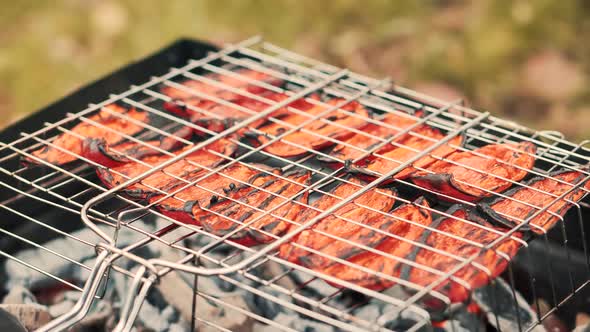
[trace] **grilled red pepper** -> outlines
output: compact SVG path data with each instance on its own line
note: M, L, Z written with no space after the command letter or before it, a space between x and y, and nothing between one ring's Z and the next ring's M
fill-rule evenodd
M399 277L400 268L402 265L399 259L408 255L414 246L412 242L418 240L425 230L432 222L432 216L429 210L428 202L424 198L420 198L413 203L401 205L391 212L392 218L384 217L391 220L389 227L381 230L390 233L375 249L384 254L366 251L348 259L348 262L375 272L366 272L358 268L344 264L335 264L323 269L317 271L363 287L379 291L393 286L396 282L379 277L376 273ZM398 259L386 257L385 254L390 255ZM341 287L335 283L335 287Z
M443 160L436 161L426 168L427 171L420 171L413 174L411 178L414 183L426 189L458 199L473 202L493 195L493 192L501 192L511 187L511 182L498 178L499 177L514 181L521 181L533 166L535 160L534 156L536 149L534 144L528 142L488 145L474 150L477 154L469 151L452 153ZM453 199L440 195L440 199L449 200Z
M162 88L162 92L173 99L163 104L165 109L182 117L188 118L194 123L205 129L216 132L220 132L230 127L236 123L268 108L275 102L285 99L287 95L269 90L256 84L264 83L276 86L283 84L281 80L267 74L251 70L242 69L235 72L239 78L230 75L214 74L206 75L203 81L189 80L181 84L192 91L191 92L170 86ZM225 87L206 81L207 79L226 85ZM225 100L225 103L215 101L214 98ZM248 97L247 94L257 95L259 98ZM237 89L241 92L232 91L228 89ZM196 130L197 135L202 131Z
M521 186L516 187L504 193L502 197L498 197L485 202L481 202L477 207L494 220L507 227L513 227L528 221L527 225L520 226L522 231L531 230L538 234L542 234L551 229L568 210L573 206L572 202L576 202L582 199L590 189L590 181L586 181L588 175L581 172L564 169L553 173L546 177L536 177L526 182ZM574 189L561 199L555 200L572 189L576 185L580 186ZM527 220L542 209L547 209L530 220ZM587 172L587 168L583 169Z
M277 171L265 165L259 164L253 164L250 166L239 163L235 163L224 168L220 171L199 180L198 176L193 179L197 181L194 185L187 185L185 181L177 180L169 183L165 189L167 196L161 195L152 196L149 200L150 204L156 204L157 209L162 213L172 218L185 223L200 225L193 212L193 207L208 206L213 196L215 202L221 197L236 197L241 188L259 184L264 179L268 177L267 173L276 173ZM206 174L198 174L201 176Z
M184 100L196 103L210 99L198 97L194 92L206 95L210 97L215 97L226 100L232 100L238 98L243 95L228 89L237 89L254 94L259 94L271 91L266 88L262 87L260 83L278 86L282 84L282 80L268 74L262 72L246 69L242 69L234 72L235 75L219 74L212 74L205 75L203 80L188 80L181 83L186 89L178 88L171 85L166 86L161 89L162 93L170 97L175 100ZM208 80L216 81L216 83L208 82Z
M284 259L297 263L310 268L318 269L337 263L329 256L346 259L364 251L359 245L364 245L370 247L376 247L385 239L384 235L362 226L365 225L380 229L388 229L393 221L385 217L381 212L386 212L391 209L395 201L395 191L388 189L371 189L350 203L339 209L335 213L320 220L309 229L303 231L297 235L291 243L286 243L280 247L279 256ZM295 224L303 224L333 206L360 189L362 185L359 180L351 179L351 183L343 183L331 191L331 195L325 195L321 197L295 219ZM307 249L321 252L328 256L323 256ZM320 233L325 233L344 240L336 239ZM363 205L370 208L358 206ZM299 245L294 247L293 243Z
M509 238L504 239L489 249L484 250L480 247L489 245L502 236L502 229L495 228L472 212L459 205L454 205L447 213L453 217L444 216L432 222L432 227L436 228L437 232L425 230L418 242L425 244L426 249L415 245L405 259L416 262L418 266L405 265L400 268L399 277L422 287L425 287L442 278L445 273L449 273L459 265L461 261L477 254L473 262L460 269L451 276L456 280L448 278L433 289L448 297L451 302L463 302L469 297L470 291L487 284L493 278L497 277L507 268L509 259L515 256L521 245L515 238L522 238L521 233L516 232ZM435 269L438 273L425 270L426 268ZM469 223L463 220L468 220L475 223ZM485 270L489 271L489 275Z
M421 126L411 132L420 136L408 135L399 141L384 147L377 152L378 156L371 156L350 167L351 171L366 175L372 178L375 178L392 170L419 154L445 137L445 135L438 130L428 126ZM442 145L416 161L412 165L407 167L393 176L396 179L406 179L416 171L416 167L423 168L431 164L436 160L433 156L443 158L456 151L457 147L461 145L463 140L463 136L455 136L447 143ZM430 137L430 140L419 136Z
M138 133L144 129L142 126L134 122L148 122L148 113L140 111L133 108L129 109L114 104L110 104L94 115L88 117L88 119L103 126L100 126L86 122L81 122L70 129L71 133L67 132L60 135L53 140L52 144L31 152L32 156L36 157L46 162L56 165L64 165L77 160L81 154L83 145L83 141L87 138L99 138L104 140L108 144L113 146L120 142L124 139L123 134L132 136ZM24 158L24 163L35 164L41 163L33 158ZM112 114L114 113L119 113L122 117ZM70 153L60 150L60 148L69 151ZM133 119L133 121L127 119Z
M365 151L369 150L380 143L381 141L368 135L356 134L350 138L342 141L347 144L340 144L334 147L329 153L330 157L319 156L318 160L329 163L335 163L340 165L346 161L359 159L365 155ZM380 120L386 125L370 123L363 128L363 132L372 136L379 137L383 139L388 139L414 124L417 123L416 116L420 117L422 114L418 113L413 117L406 115L401 115L397 113L388 113ZM396 141L401 140L408 135L401 135ZM394 127L395 129L388 127L389 126Z
M116 145L114 148L109 146L105 140L101 138L95 138L87 139L83 142L81 155L86 158L105 167L111 168L121 166L126 163L131 163L137 160L152 156L162 155L162 151L171 152L181 147L183 143L177 138L181 138L187 140L192 136L192 128L184 127L170 136L161 136L159 140L148 141L140 143L135 141L127 141Z
M139 182L131 185L123 190L129 196L140 198L144 198L165 188L175 181L177 177L188 179L193 178L205 169L214 167L226 161L225 156L230 156L236 151L236 144L226 139L220 139L201 149L197 150L186 157L148 176ZM141 159L141 162L129 162L113 168L97 168L98 176L107 187L111 188L116 186L142 174L159 165L167 161L172 157L168 155L153 155ZM175 152L176 155L193 147L187 146Z
M211 101L198 101L196 104L191 101L184 101L180 109L179 102L175 102L173 108L170 103L163 105L169 110L181 116L188 117L191 122L202 128L215 132L220 132L250 117L271 107L275 104L288 98L288 95L280 93L267 93L257 95L265 100L258 100L242 96L227 102L229 104L221 104ZM305 111L314 106L304 99L299 99L287 105L300 111ZM290 113L287 107L282 107L268 115L278 118ZM264 118L249 125L254 128L266 122L268 117ZM203 130L196 129L196 134L202 134ZM309 99L317 99L317 96L313 95ZM190 104L193 108L185 106Z
M369 116L368 111L357 102L350 102L344 106L329 113L303 127L306 131L299 130L286 136L264 148L265 151L277 156L286 157L295 157L306 153L310 150L318 150L336 144L324 137L328 137L337 140L346 140L355 133L347 128L359 129L368 123L364 120ZM317 105L307 110L306 115L290 112L290 114L281 116L280 120L293 126L297 126L313 117L327 110L328 108L344 102L340 99L333 99L327 102L329 106L323 106ZM264 144L274 139L267 135L277 136L293 128L282 123L275 122L263 125L258 128L265 135L260 135L253 133L248 133L250 138L256 137L257 144ZM355 117L346 113L356 113ZM300 146L296 146L290 143L298 144Z
M246 228L232 235L230 239L235 242L250 246L274 241L276 237L284 234L289 227L291 222L304 208L302 204L293 201L289 201L291 197L296 197L298 202L307 202L307 194L299 195L309 183L312 175L307 171L296 171L282 174L287 180L272 176L268 178L266 182L260 185L260 189L249 186L244 186L235 193L236 201L225 198L211 201L207 207L208 211L202 210L194 207L193 212L197 221L208 231L219 236L223 236L233 231L242 224L252 223ZM281 204L284 204L263 217L263 211L269 211ZM262 216L259 220L254 220Z

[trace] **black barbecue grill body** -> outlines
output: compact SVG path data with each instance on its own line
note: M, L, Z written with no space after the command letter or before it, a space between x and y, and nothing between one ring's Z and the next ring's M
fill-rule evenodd
M208 43L189 39L180 39L161 50L111 73L85 86L27 117L0 131L0 142L9 143L21 137L21 132L30 132L43 127L45 122L54 122L80 110L87 108L89 104L96 103L108 99L110 95L125 91L132 85L138 85L147 81L152 77L161 75L173 68L182 66L192 59L201 59L211 52L216 52L218 48ZM538 284L548 284L547 275L544 271L524 265L530 263L529 258L518 258L527 255L551 261L563 261L565 253L558 248L563 249L563 237L561 228L556 227L548 233L547 240L543 237L534 240L539 242L546 241L557 244L554 247L559 249L544 252L545 245L531 246L529 253L522 249L516 258L514 271L518 284L528 285L529 281L524 279L534 278ZM31 200L24 197L19 210L66 231L72 231L84 226L79 220L68 221L66 217L67 213L58 208L50 211L42 209ZM584 244L590 246L590 232L581 234L579 225L568 225L566 230L570 257L581 257L575 261L581 266L569 267L576 271L585 271L588 263L584 259ZM9 230L40 244L51 240L55 233L42 232L34 223L23 223L22 225L11 223L17 228ZM12 254L28 247L25 243L10 236L0 242L0 250ZM566 280L568 276L566 269L556 268L554 278ZM589 304L573 300L566 304L574 308ZM588 287L577 297L582 301L590 297ZM576 223L577 217L573 208L565 217ZM583 209L583 220L590 220L590 209ZM8 192L0 192L0 202L9 199ZM11 217L8 212L0 211L0 220ZM568 294L569 289L564 281L564 289L556 292ZM36 167L36 172L47 172L41 167ZM15 165L4 165L8 169L16 169ZM79 188L72 186L69 190L75 193ZM19 204L18 199L9 204ZM4 258L0 258L0 264L4 263ZM6 179L8 184L11 179ZM588 197L584 200L589 201ZM522 261L523 265L518 264Z

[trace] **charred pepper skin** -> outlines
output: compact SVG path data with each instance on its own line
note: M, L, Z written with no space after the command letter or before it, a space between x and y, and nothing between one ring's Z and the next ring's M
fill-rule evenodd
M205 135L207 131L220 132L250 117L254 114L264 111L275 103L289 98L287 94L273 92L258 95L266 101L263 101L243 96L237 97L226 104L221 104L211 101L199 99L195 101L175 101L174 104L168 103L164 104L164 108L170 112L189 119L193 123L199 127L194 129L196 135ZM289 107L302 111L305 111L314 106L304 99L300 99L291 103L286 107L279 108L269 116L271 116L278 119L290 113ZM250 125L251 128L255 128L267 122L269 119L262 119ZM315 100L315 96L309 97Z
M449 298L451 302L463 302L468 299L472 290L487 284L502 273L508 266L510 258L514 257L522 244L514 238L522 238L522 234L518 232L513 233L511 237L502 240L492 248L484 250L478 245L486 246L497 240L504 233L504 229L494 227L469 209L461 205L454 205L446 213L454 217L443 216L433 221L431 227L437 229L437 233L426 229L418 241L428 247L426 248L415 246L406 258L415 262L420 266L431 268L443 273L448 273L462 262L453 256L465 259L477 254L474 261L453 274L453 277L445 280L434 289ZM400 271L400 278L407 280L421 287L425 287L440 279L441 275L416 266L404 265ZM431 249L437 249L445 254L439 253ZM462 220L467 220L476 224L471 224ZM468 243L469 240L480 245ZM466 286L455 280L461 280ZM449 236L448 234L458 237L459 239ZM493 233L490 229L497 231ZM475 225L485 226L484 228Z
M439 198L446 201L460 200L470 202L477 201L508 189L513 184L509 181L500 179L502 177L515 182L522 180L534 166L536 148L534 144L527 142L518 143L498 144L487 145L473 151L484 156L477 155L470 151L452 153L443 160L439 160L426 167L426 171L415 172L411 177L412 182L425 189L437 193Z
M385 239L384 235L341 218L349 219L359 223L381 229L388 228L391 221L380 212L390 211L396 199L396 192L391 189L372 189L365 193L355 200L341 208L332 215L321 219L309 229L301 232L289 243L282 245L279 250L279 257L312 269L318 269L337 263L334 259L318 254L305 249L309 248L329 256L347 259L363 251L356 243L371 247L375 247ZM362 183L354 178L349 178L350 183L343 183L333 189L330 195L323 195L295 219L295 226L306 222L317 216L320 212L329 208L359 189ZM350 241L350 243L320 234L318 231ZM356 204L372 207L372 209L361 207ZM295 243L303 247L295 246L291 243Z
M94 115L88 116L88 120L98 123L101 126L91 123L82 121L70 129L71 132L66 132L59 135L50 143L53 145L47 145L37 150L32 151L31 155L53 165L65 165L77 161L82 153L84 139L102 139L109 145L114 146L120 143L124 140L124 135L134 136L143 131L144 127L133 121L147 123L151 120L147 112L139 111L134 108L126 108L115 104L111 104L106 106ZM33 158L26 157L21 161L26 165L30 166L39 164L41 163ZM60 150L62 149L69 151L70 153ZM118 112L120 116L113 114ZM127 118L133 119L134 121L128 120Z
M303 127L306 131L300 130L287 135L265 147L264 151L274 155L286 158L301 156L313 150L318 150L337 144L324 137L328 137L336 141L344 140L354 135L355 132L344 128L360 129L367 125L366 119L369 115L368 111L357 102L350 102L340 108L332 111L327 115L322 117L323 121L319 119L313 121ZM290 111L286 114L281 115L280 120L293 126L297 126L307 121L315 115L321 114L329 108L345 102L341 99L333 99L326 101L327 105L316 105L305 110L306 115L299 114ZM275 137L289 131L292 127L279 123L274 122L260 125L256 130L263 133L250 132L246 134L255 139L255 144L260 145L268 143ZM347 112L357 113L354 117Z
M496 197L478 203L478 209L491 220L502 226L512 228L521 224L539 210L546 208L546 210L519 228L520 231L530 231L537 234L543 234L550 230L567 212L574 205L567 201L578 202L590 191L590 181L583 182L588 175L581 172L567 169L563 169L552 173L547 177L536 177L524 182L523 186L515 187L502 194L510 198ZM570 190L575 184L580 186L561 199L551 204L555 199ZM586 166L581 170L587 172L590 167ZM558 179L568 184L561 183L553 179Z
M187 127L183 127L171 136L161 136L159 140L154 140L141 143L134 141L127 141L116 145L114 148L109 145L105 139L101 138L90 138L83 141L81 155L85 158L104 167L110 168L119 167L127 163L131 163L144 158L152 156L164 156L163 151L172 152L182 147L183 143L178 138L186 140L190 140L193 135L192 129Z
M440 140L446 137L440 130L426 125L423 125L413 130L398 141L384 147L368 157L356 163L346 165L349 171L365 178L374 179L385 173L394 169L414 157ZM424 156L396 174L390 179L383 182L385 184L393 181L396 179L406 179L416 173L418 168L424 168L435 162L439 158L444 158L453 153L463 144L463 136L455 136L446 144L444 144L428 154Z
M298 170L293 172L288 172L281 174L284 179L271 175L259 188L243 187L234 191L233 200L223 197L209 203L206 210L193 208L193 214L200 224L208 231L219 236L223 236L232 232L241 225L252 222L248 227L232 235L229 239L242 245L251 246L272 242L287 231L291 225L289 221L294 219L304 208L304 204L307 200L307 193L301 193L310 182L311 175L309 171ZM268 211L289 200L292 196L296 198L273 210L272 214L263 215L264 211ZM263 217L254 222L259 216Z
M204 76L203 80L188 80L181 83L184 89L173 86L165 86L160 91L172 99L164 103L163 107L169 112L188 119L202 129L195 129L195 134L202 135L207 131L220 132L249 117L254 113L261 112L276 102L286 99L288 95L268 89L264 86L280 86L283 81L267 74L252 70L243 69L235 72L239 78L232 76L220 74L209 74ZM221 83L240 91L230 91L210 81ZM285 111L285 107L275 112L275 116ZM251 98L247 94L254 94L259 98ZM221 99L226 102L218 102L214 99Z
M404 115L394 112L385 114L378 124L370 123L363 128L363 132L368 135L356 134L348 139L344 140L344 144L338 144L327 154L330 156L320 156L316 158L334 168L342 166L346 161L350 161L358 159L364 156L366 151L370 150L382 142L381 140L371 137L372 136L387 140L405 130L416 123L419 118L423 116L423 112L416 112L415 116ZM395 142L403 139L409 134L404 134L393 141ZM381 148L380 151L385 150Z
M396 282L381 277L375 274L380 273L399 278L401 264L400 259L406 256L413 247L412 241L416 241L428 226L432 225L432 215L429 209L429 203L421 196L413 202L401 205L392 211L390 220L382 230L388 234L382 242L375 248L377 252L364 251L348 259L353 266L342 264L335 264L318 271L365 288L380 291L392 287ZM365 272L357 267L368 269L372 272ZM336 287L343 287L337 284L330 283ZM388 255L399 258L397 259L384 256Z
M134 198L145 199L152 195L159 194L164 191L181 178L189 181L196 178L203 172L207 172L207 169L214 168L226 162L228 157L233 156L238 146L228 139L220 139L190 154L186 157L166 167L162 170L154 173L148 176L139 182L131 185L123 189L123 193ZM141 158L141 163L137 162L128 162L112 168L105 168L101 167L97 168L97 174L105 186L112 188L131 179L136 177L169 160L173 156L165 155L154 155ZM177 155L193 147L191 146L186 146L183 148L173 153Z
M181 222L201 226L200 222L195 216L202 214L201 207L206 207L219 201L230 198L234 199L239 198L240 190L259 184L263 179L271 177L279 172L277 170L261 164L246 164L238 163L227 166L220 171L200 180L193 185L187 187L185 182L179 180L169 184L166 191L170 193L177 192L168 198L164 195L154 195L149 198L149 203L154 205L162 214Z

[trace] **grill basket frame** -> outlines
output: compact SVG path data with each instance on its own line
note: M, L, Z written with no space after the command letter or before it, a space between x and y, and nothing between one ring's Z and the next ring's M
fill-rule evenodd
M183 40L146 59L136 63L80 90L0 133L0 150L0 170L4 176L1 184L13 194L2 198L0 205L6 213L29 221L31 230L0 228L14 240L0 248L0 252L6 259L17 260L11 253L23 245L43 248L44 236L31 234L40 227L50 230L57 236L68 236L68 232L78 227L88 227L97 234L93 239L71 239L97 249L97 260L95 266L85 266L91 273L83 288L58 276L52 276L57 281L82 292L81 305L41 330L64 329L81 319L94 299L100 296L100 287L111 273L123 273L133 280L118 326L118 330L129 330L149 289L168 273L180 271L194 275L195 279L216 276L283 306L293 305L266 292L233 279L232 275L239 274L261 285L261 289L273 289L305 303L293 309L301 314L345 330L389 330L385 324L406 310L419 318L409 330L417 330L430 325L431 315L419 303L433 297L450 306L450 301L433 289L463 267L474 262L477 256L466 258L449 272L442 273L439 281L425 287L415 287L413 294L404 299L349 284L347 288L360 293L368 298L384 302L395 308L374 321L364 321L330 303L338 294L325 298L307 299L295 290L279 286L278 281L290 272L265 280L249 272L264 264L278 264L290 271L296 270L309 276L311 282L320 278L331 280L315 271L278 259L274 254L279 245L379 184L416 160L448 142L457 135L467 135L465 149L470 150L487 143L523 140L532 141L538 147L537 156L544 166L533 171L542 176L561 167L576 169L590 162L589 142L573 143L552 132L539 132L463 106L461 101L446 102L394 85L388 79L376 80L306 58L255 38L218 50L204 43ZM295 100L318 91L345 99L343 103L359 100L366 106L386 112L395 110L413 116L416 110L424 110L427 115L416 120L445 130L445 137L395 169L383 174L355 193L287 235L259 248L249 248L229 242L194 226L185 225L153 210L145 210L145 204L119 195L121 189L146 177L207 144L229 135ZM293 73L283 75L300 88L290 90L291 96L221 133L214 133L202 142L183 142L195 145L184 153L157 167L112 189L107 189L94 182L88 169L75 169L47 164L44 170L28 170L17 165L17 157L28 156L36 144L50 144L51 134L67 132L69 127L79 121L90 121L86 116L114 102L122 102L166 118L163 110L151 106L154 100L167 101L157 88L163 84L181 89L176 79L206 79L198 70L223 73L229 65L249 66L258 71L261 64L270 71L279 66ZM566 304L590 282L590 268L584 220L590 209L586 200L572 208L567 217L568 223L561 220L555 228L561 230L547 233L534 240L542 246L562 246L569 253L570 248L583 256L588 272L585 280L573 280L572 271L559 275L569 277L570 288L564 292L554 290L559 287L552 283L552 309L540 316L533 326L520 326L523 331L532 329L549 315ZM137 249L154 243L167 245L184 254L179 260L145 259L136 253ZM35 215L35 204L23 208L18 200L32 201L43 206L52 206L65 215L79 214L82 222L63 228L60 217ZM308 166L306 156L298 160L277 160L284 166L307 167L324 177L314 181L307 189L317 191L323 180L329 181L340 175L339 171L327 171ZM156 232L150 233L134 226L133 222L148 215L166 220L167 224ZM124 248L117 245L117 233L123 227L142 234L145 238ZM221 244L235 247L236 256L220 262L206 255ZM209 237L214 242L196 250L180 244L189 236ZM122 257L136 261L141 266L138 271L127 270L116 263ZM528 251L529 243L512 236L521 226L512 228L495 242L510 238L519 241ZM87 189L71 194L66 190L72 182ZM510 286L515 288L511 259L507 257ZM282 329L289 329L263 317L255 317L260 321ZM264 154L261 147L249 148L242 144L252 154ZM211 297L205 290L195 289L194 296ZM193 322L216 324L202 317L193 317ZM44 248L61 259L68 260L67 255ZM28 135L23 128L41 128ZM231 157L228 162L241 162L241 157ZM535 289L534 276L530 276L531 289ZM28 264L40 273L52 274ZM185 125L192 125L184 120L173 120ZM65 202L61 208L53 199ZM108 232L97 224L107 224ZM154 132L161 128L147 128ZM219 170L211 169L211 175Z

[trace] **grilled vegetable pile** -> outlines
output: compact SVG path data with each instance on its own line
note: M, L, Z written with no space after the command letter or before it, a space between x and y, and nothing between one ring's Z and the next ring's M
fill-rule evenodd
M216 236L246 246L269 244L289 233L291 238L277 246L277 257L340 281L330 283L337 287L356 286L379 291L398 284L410 291L427 287L454 302L466 301L474 289L499 276L529 237L548 232L590 191L589 168L566 167L548 174L538 165L536 146L529 142L492 142L468 149L463 146L470 138L464 134L448 137L449 133L432 122L423 110L411 114L395 110L380 113L357 102L334 97L312 95L296 100L283 88L286 83L268 74L249 70L206 75L182 82L168 82L159 90L167 99L162 107L170 114L182 118L184 125L174 127L170 134L146 134L147 128L158 127L150 112L113 104L109 105L29 153L23 161L32 167L44 164L65 166L84 161L95 167L98 177L107 188L119 187L121 194L144 202L154 209L178 222L195 225ZM288 160L303 156L333 170L336 176L317 187L313 169ZM195 145L262 112L267 115L197 149ZM242 162L240 145L263 156L261 161ZM395 170L395 175L368 189L367 183ZM285 168L269 167L265 161L274 158L288 162ZM408 197L407 187L411 187L416 197Z

